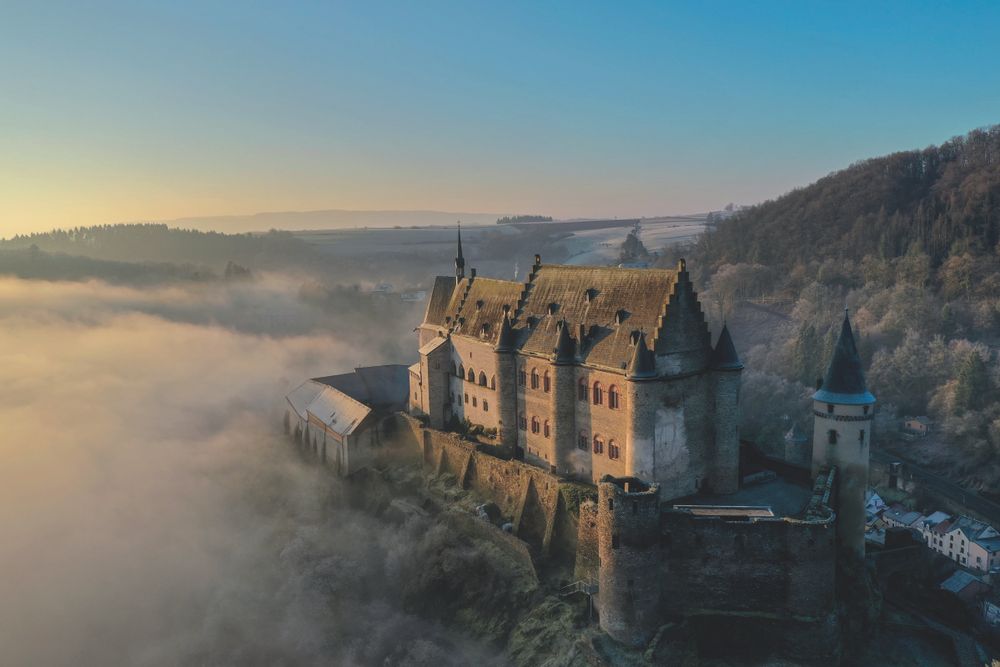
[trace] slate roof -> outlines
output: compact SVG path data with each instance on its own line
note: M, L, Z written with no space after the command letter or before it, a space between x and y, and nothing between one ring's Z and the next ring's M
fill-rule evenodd
M447 330L453 335L473 337L493 345L497 343L506 305L512 317L512 332L518 351L551 358L557 345L559 334L558 322L565 320L569 326L568 331L576 346L576 357L581 362L622 372L632 358L639 331L644 333L655 348L660 330L671 327L667 306L678 280L677 270L551 265L535 265L527 283L469 276L455 284L454 279L442 277L436 279L423 325Z
M876 403L874 396L867 390L861 360L859 356L849 318L846 312L834 351L833 357L827 370L822 386L813 396L815 400L838 404L861 405Z
M743 368L743 365L737 354L730 334L727 325L724 324L715 347L712 354L710 362L710 368L717 370L739 370Z
M372 408L405 409L407 403L409 378L407 366L399 364L384 365L356 368L353 372L317 378L312 378L315 382L335 389L344 393L351 398Z
M371 413L371 409L340 390L315 380L308 380L287 395L287 401L300 418L307 419L310 414L331 430L343 436L351 435L366 417Z
M978 595L989 591L989 586L981 580L973 575L962 570L958 570L944 581L940 584L940 588L955 594L967 601L972 601Z

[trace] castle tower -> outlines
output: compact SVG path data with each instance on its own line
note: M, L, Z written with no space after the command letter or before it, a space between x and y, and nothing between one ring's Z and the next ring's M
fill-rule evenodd
M724 324L709 363L711 374L715 408L714 417L715 434L713 459L710 471L709 485L712 492L724 494L733 493L739 490L739 395L743 365L737 354L727 326Z
M572 459L576 454L576 439L575 416L576 385L575 381L576 343L569 333L570 325L563 319L558 324L559 333L552 359L553 385L551 393L551 409L553 433L554 461L559 472L568 472L575 468Z
M644 483L634 477L616 478L605 476L598 485L598 549L600 557L598 603L601 628L614 639L632 647L645 646L662 623L660 612L660 575L659 520L660 514L658 485Z
M654 455L654 411L649 405L653 400L650 396L649 382L657 379L656 360L654 353L647 347L645 334L640 332L626 372L625 390L626 394L625 404L627 415L626 447L624 453L625 469L629 474L648 479L655 479L656 475Z
M499 437L502 448L512 454L517 450L517 423L516 368L515 353L517 346L517 339L511 323L509 312L503 317L496 345L494 349L496 355L497 405L499 417Z
M465 276L465 260L463 255L461 239L460 222L458 223L457 242L457 255L455 259L455 270L456 282L460 282Z
M864 556L865 497L869 478L869 446L876 398L867 390L861 362L856 346L849 318L846 312L831 362L822 383L813 396L814 404L814 422L812 472L814 476L823 468L834 466L838 467L836 503L838 537L840 544L860 557Z

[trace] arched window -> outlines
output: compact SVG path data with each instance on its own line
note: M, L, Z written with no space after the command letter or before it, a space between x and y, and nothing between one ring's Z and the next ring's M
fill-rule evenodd
M592 398L593 396L593 405L603 405L603 389L601 384L599 381L595 381L593 385Z
M483 371L480 371L479 376L479 385L484 387L487 386L487 377Z
M462 377L458 364L453 364L453 374L459 377Z
M458 372L457 374L459 378L464 379L465 377L465 372L464 365L459 364L458 368Z
M620 458L620 449L616 441L612 439L608 443L608 453L609 459L616 460Z
M496 377L497 376L493 375L490 380L490 389L495 390L496 390Z
M543 389L545 393L549 393L551 390L551 381L549 372L545 371L543 378Z
M532 416L531 421L531 432L536 434L539 433L540 427L540 422L536 416Z
M476 378L474 369L470 367L468 370L467 375L467 380L474 383Z
M604 451L604 442L603 438L599 435L595 435L593 438L593 453L598 454L602 454Z
M620 406L620 398L619 391L616 385L610 385L608 392L608 402L609 408L614 409L618 409Z
M523 415L519 417L519 421L518 422L520 430L526 430L527 428L527 420Z
M526 372L523 367L518 370L518 384L525 387L527 378Z
M588 383L586 378L581 378L578 382L578 400L582 402L587 402L588 398Z
M550 436L550 425L549 420L545 420L544 422L543 429L543 434L545 438L549 438Z
M580 431L578 439L578 449L585 451L588 449L589 443L589 437L585 431Z
M533 368L531 371L531 389L539 389L539 376L537 370Z

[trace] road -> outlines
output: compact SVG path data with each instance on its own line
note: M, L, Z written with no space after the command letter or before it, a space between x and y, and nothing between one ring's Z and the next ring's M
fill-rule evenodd
M1000 524L1000 505L930 471L906 460L897 455L880 450L873 450L870 455L872 460L886 464L897 461L903 464L904 471L920 482L932 491L952 500L987 518L992 524Z

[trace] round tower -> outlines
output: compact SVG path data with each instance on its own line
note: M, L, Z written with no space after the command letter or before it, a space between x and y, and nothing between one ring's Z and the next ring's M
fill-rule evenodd
M841 545L860 557L864 556L865 499L869 478L869 448L876 398L867 390L863 370L848 316L846 312L829 367L823 380L814 395L814 422L812 472L814 476L822 469L837 466L836 491L837 535Z
M573 459L576 455L575 400L575 381L576 343L570 334L568 323L564 320L558 323L558 336L552 359L553 387L550 395L554 452L554 463L559 473L567 473L575 470Z
M711 388L714 395L714 447L713 458L710 468L709 485L711 492L723 494L734 493L739 490L739 396L743 365L736 352L728 327L724 324L710 360Z
M515 453L517 445L516 351L517 347L516 335L510 320L509 314L505 313L501 323L500 330L495 348L496 362L497 391L496 398L499 421L498 436L502 448L511 454Z
M599 572L598 605L601 627L609 636L629 646L642 647L648 642L661 624L660 605L660 579L661 557L659 545L659 485L645 483L634 477L615 478L606 475L598 485L598 546L600 561Z
M654 452L655 435L654 430L654 418L655 410L650 404L654 401L650 397L649 382L657 379L655 354L647 347L645 333L639 331L632 357L626 370L625 396L625 406L627 418L626 445L624 455L626 474L647 479L657 479Z

